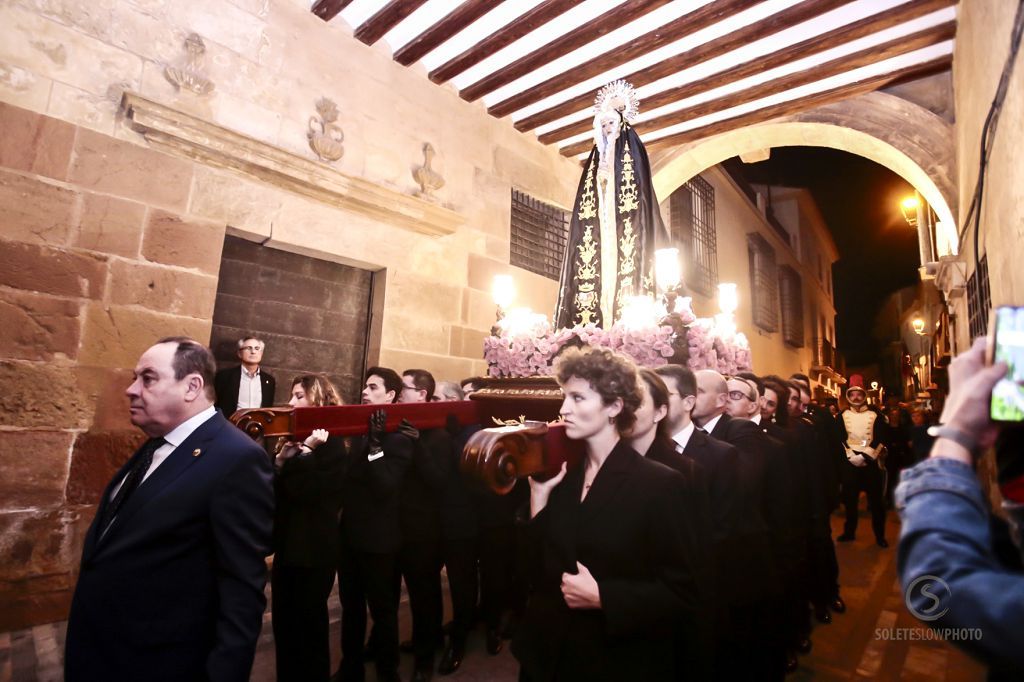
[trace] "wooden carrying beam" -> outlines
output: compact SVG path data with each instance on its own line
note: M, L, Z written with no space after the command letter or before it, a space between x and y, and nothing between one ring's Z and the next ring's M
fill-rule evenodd
M506 494L519 478L532 475L548 476L557 472L563 461L573 466L582 458L582 444L566 439L563 425L547 423L557 418L562 399L561 391L551 379L526 379L499 382L476 392L472 400L410 404L360 405L294 408L288 407L241 410L231 416L231 421L254 439L280 437L303 440L315 429L321 428L336 436L359 436L367 433L370 416L379 409L385 412L385 431L394 432L405 419L417 429L442 428L455 429L472 425L484 427L470 438L463 452L460 467L463 473L496 492Z

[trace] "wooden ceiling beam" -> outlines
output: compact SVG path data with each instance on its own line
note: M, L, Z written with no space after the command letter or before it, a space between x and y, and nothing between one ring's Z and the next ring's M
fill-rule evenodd
M715 0L697 9L624 44L614 48L583 63L512 96L488 108L488 113L496 117L502 117L587 80L715 24L728 17L755 6L759 0ZM579 96L586 101L592 101L593 93ZM815 0L812 4L819 2L836 2L840 0Z
M756 101L780 92L784 92L940 43L955 38L956 22L951 21L943 24L835 59L778 79L771 80L759 85L675 111L637 124L636 129L641 133L661 129ZM556 141L542 136L540 140L546 143Z
M354 0L317 0L312 7L311 11L316 15L326 22L332 19L350 4Z
M566 34L511 63L459 92L460 96L467 101L476 100L557 59L624 26L629 23L667 4L671 0L628 0L622 4L582 25Z
M932 60L802 98L785 102L742 115L671 135L648 142L646 146L651 149L682 144L743 128L760 124L775 119L800 114L812 109L869 93L898 83L923 77L950 69L953 57L951 53ZM560 151L567 156L573 156L587 149L572 153L568 147Z
M815 0L796 5L775 14L761 21L744 27L678 55L631 74L621 77L637 88L732 51L749 43L792 27L852 1L848 0ZM521 131L531 130L535 121L548 122L580 110L592 97L586 93L516 123L515 127ZM522 108L525 104L512 110Z
M571 9L578 4L578 0L545 0L543 2L451 60L430 72L429 77L432 82L441 84L462 73L481 61Z
M372 45L398 24L426 2L426 0L393 0L383 7L355 30L354 37L368 45Z
M741 80L833 48L900 25L955 4L955 0L912 0L889 11L872 14L840 28L751 60L703 79L658 92L647 97L640 103L647 111ZM594 123L589 116L548 132L539 137L546 144L579 134L589 129ZM539 116L530 117L516 123L517 128L528 130L548 122Z
M483 16L500 5L503 0L469 0L462 3L453 11L398 50L394 55L394 59L402 65L407 66L415 62Z

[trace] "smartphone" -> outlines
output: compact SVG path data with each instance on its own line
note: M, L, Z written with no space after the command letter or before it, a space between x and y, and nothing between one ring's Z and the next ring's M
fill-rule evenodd
M995 309L991 334L991 358L993 362L1005 362L1008 367L1007 375L997 383L992 392L990 410L991 420L1002 422L1024 422L1024 307L1002 306Z

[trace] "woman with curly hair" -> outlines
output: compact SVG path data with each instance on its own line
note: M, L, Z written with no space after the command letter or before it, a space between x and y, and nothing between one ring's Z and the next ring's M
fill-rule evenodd
M330 675L328 596L333 586L338 557L338 515L342 504L341 493L345 452L344 440L340 437L329 436L324 429L316 429L303 442L283 442L275 458L275 485L274 556L271 579L273 600L272 615L278 681L298 681L327 680ZM289 404L296 408L344 404L327 376L310 374L297 377L293 380Z
M520 680L673 680L673 630L694 611L694 583L692 535L685 529L684 481L681 475L636 453L622 437L635 423L635 414L642 401L637 370L631 361L606 349L570 350L556 363L556 375L565 397L560 411L568 438L584 441L586 454L581 465L568 472L565 467L548 481L530 480L530 533L533 549L531 592L524 617L511 647L521 665Z

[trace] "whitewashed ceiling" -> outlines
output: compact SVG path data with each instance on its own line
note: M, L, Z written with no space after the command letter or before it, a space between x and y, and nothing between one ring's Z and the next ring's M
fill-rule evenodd
M573 157L589 150L591 143L594 92L612 80L623 78L636 86L642 108L634 124L648 146L677 144L820 106L951 68L956 12L953 0L464 0L317 0L311 10L326 21L343 21L368 45L383 40L401 65L422 64L433 83L451 83L466 101L480 100L495 117L509 116L516 128Z

